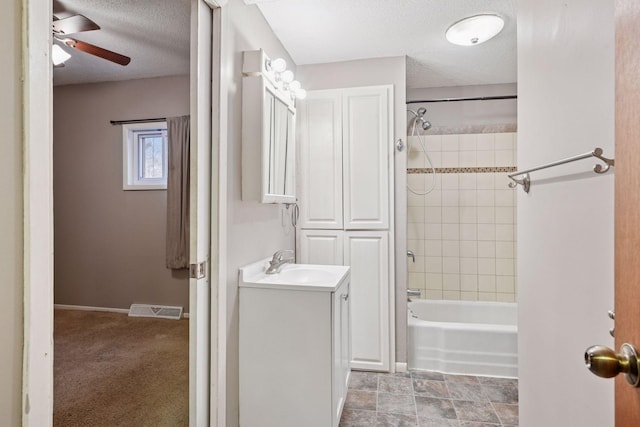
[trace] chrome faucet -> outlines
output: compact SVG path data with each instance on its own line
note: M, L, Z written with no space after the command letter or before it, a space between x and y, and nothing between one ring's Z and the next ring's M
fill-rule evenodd
M295 261L294 255L292 250L280 250L274 253L272 260L268 263L271 264L265 272L267 274L274 274L279 273L282 266L286 263L291 263Z
M408 302L412 302L411 298L420 298L421 296L421 291L418 289L411 289L407 288L407 298Z

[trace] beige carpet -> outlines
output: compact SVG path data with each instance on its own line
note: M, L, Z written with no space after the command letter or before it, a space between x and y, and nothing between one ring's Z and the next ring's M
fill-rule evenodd
M140 318L129 318L126 314L65 310L55 310L54 335L54 426L188 426L188 320L175 320Z

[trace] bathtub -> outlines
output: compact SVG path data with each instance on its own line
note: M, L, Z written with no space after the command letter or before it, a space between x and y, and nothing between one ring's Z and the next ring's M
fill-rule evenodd
M445 373L517 378L517 304L511 303L460 301L415 300L409 303L408 318L408 365L410 369L436 371Z

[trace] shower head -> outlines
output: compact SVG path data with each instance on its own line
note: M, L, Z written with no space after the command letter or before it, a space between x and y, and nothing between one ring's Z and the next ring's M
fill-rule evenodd
M421 107L416 111L410 109L407 111L415 115L414 121L421 124L421 126L423 130L427 130L431 128L432 124L427 120L424 117L426 113L426 108L422 107Z

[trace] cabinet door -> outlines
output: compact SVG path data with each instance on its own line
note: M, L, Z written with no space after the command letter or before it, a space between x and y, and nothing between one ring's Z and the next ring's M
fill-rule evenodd
M342 110L343 120L344 206L344 229L389 229L390 191L391 183L390 178L393 174L393 139L390 133L393 126L392 109L389 104L393 98L392 86L378 86L374 87L351 88L343 90L343 106Z
M344 232L340 230L313 230L301 229L300 248L300 263L309 264L332 265L343 265L344 260L343 256L344 244L343 240Z
M300 121L300 172L301 184L300 205L301 211L300 226L304 228L325 229L343 229L342 183L342 136L341 113L341 96L338 90L308 92L307 98L302 102L298 110Z
M350 283L346 283L344 286L346 287L341 296L340 336L341 341L340 348L340 363L339 367L341 371L339 379L341 382L341 387L343 398L343 404L346 397L351 369L351 336L350 307Z
M332 322L333 340L332 346L333 350L332 406L333 410L333 427L338 427L345 401L348 387L348 382L350 371L350 351L349 306L349 283L345 281L336 291L333 295L333 303L332 312L333 318Z
M388 371L390 367L390 330L389 311L390 303L389 280L389 244L387 231L350 231L345 233L345 265L351 266L351 279L350 292L352 359L351 367L357 369Z

